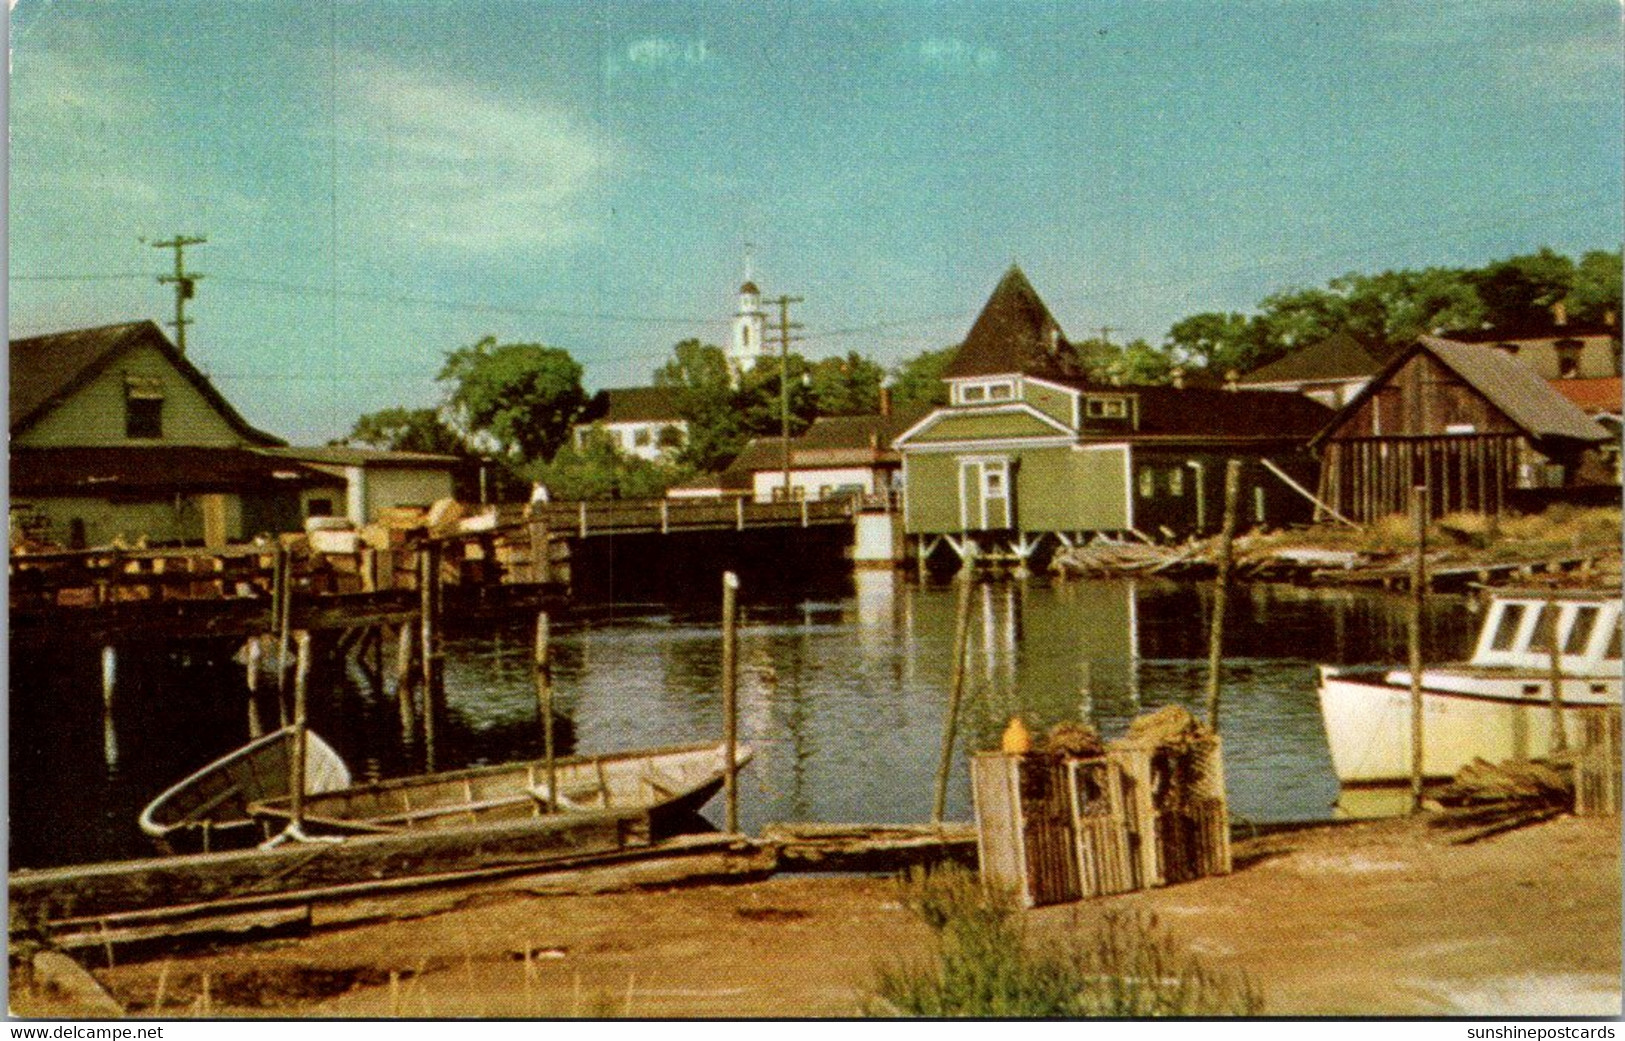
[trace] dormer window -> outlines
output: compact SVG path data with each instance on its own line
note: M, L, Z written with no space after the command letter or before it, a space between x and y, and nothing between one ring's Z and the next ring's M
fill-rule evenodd
M988 402L1010 401L1014 399L1014 383L1010 380L1000 380L976 383L962 383L956 385L958 403L964 404L978 404Z
M162 437L162 418L163 392L161 380L155 377L127 377L125 383L126 437L132 439L157 439Z
M1092 397L1086 398L1085 409L1086 414L1089 418L1102 419L1123 419L1128 417L1128 403L1126 398L1120 397Z
M1578 376L1580 371L1581 356L1583 344L1580 340L1570 338L1556 341L1554 347L1558 363L1558 372L1559 378L1573 378Z

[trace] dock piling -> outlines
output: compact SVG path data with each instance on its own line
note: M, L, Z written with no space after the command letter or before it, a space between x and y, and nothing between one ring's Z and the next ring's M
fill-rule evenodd
M246 645L246 659L247 716L249 736L252 740L263 736L264 730L260 715L258 700L259 679L263 658L263 649L260 639L251 636Z
M548 810L557 812L558 807L556 787L555 746L550 660L550 617L544 610L537 615L535 638L535 684L543 732Z
M103 748L105 765L109 770L117 766L119 755L113 709L117 671L117 653L114 645L108 644L101 649L103 717Z
M945 818L947 789L956 737L958 715L964 689L969 632L973 578L973 572L962 572L956 579L959 586L956 604L956 617L949 705L945 722L941 754L935 781L932 822L940 826Z
M1241 463L1238 458L1227 459L1224 486L1224 508L1221 526L1219 556L1210 629L1208 673L1206 688L1209 727L1215 734L1219 731L1220 697L1220 675L1222 667L1224 626L1233 556L1233 542L1237 519Z
M722 632L723 637L722 658L723 685L725 812L726 816L725 831L730 834L738 833L737 745L737 596L740 583L736 573L729 571L723 574Z
M1553 755L1566 752L1568 748L1565 719L1563 713L1562 693L1563 675L1561 658L1562 648L1560 641L1560 608L1556 599L1548 599L1542 610L1550 613L1551 623L1549 646L1549 681L1551 706L1549 748Z
M1413 506L1416 542L1416 555L1411 582L1412 590L1409 625L1409 652L1411 719L1411 813L1418 813L1422 811L1424 782L1424 719L1422 685L1422 629L1427 588L1426 542L1429 517L1429 489L1424 485L1413 488Z

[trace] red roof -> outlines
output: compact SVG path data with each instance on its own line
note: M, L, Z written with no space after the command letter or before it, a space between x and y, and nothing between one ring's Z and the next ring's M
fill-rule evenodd
M1622 381L1620 377L1603 378L1551 380L1551 386L1587 414L1609 413L1618 414L1622 409Z

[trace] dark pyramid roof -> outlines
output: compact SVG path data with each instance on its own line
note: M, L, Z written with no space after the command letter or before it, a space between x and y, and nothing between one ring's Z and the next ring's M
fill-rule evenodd
M152 321L142 321L13 340L10 344L10 434L17 436L93 380L122 355L141 346L151 346L163 353L180 374L197 389L247 443L269 446L283 445L284 441L250 426L202 373L178 351Z
M1012 264L999 283L942 375L947 379L1016 373L1057 380L1076 379L1083 375L1083 366L1045 304L1019 267Z
M1383 367L1376 353L1347 332L1341 330L1328 337L1255 370L1237 381L1243 385L1268 383L1347 379L1372 376Z

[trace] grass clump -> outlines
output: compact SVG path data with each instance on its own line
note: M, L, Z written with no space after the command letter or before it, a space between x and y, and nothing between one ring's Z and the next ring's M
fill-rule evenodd
M1246 978L1213 970L1162 932L1154 916L1111 912L1090 936L1073 928L1059 942L1031 943L1014 900L1008 894L985 890L973 873L955 868L912 874L902 883L904 904L932 929L934 950L929 960L882 969L866 1011L878 1015L941 1017L1123 1017L1258 1016L1263 1006L1261 995Z

